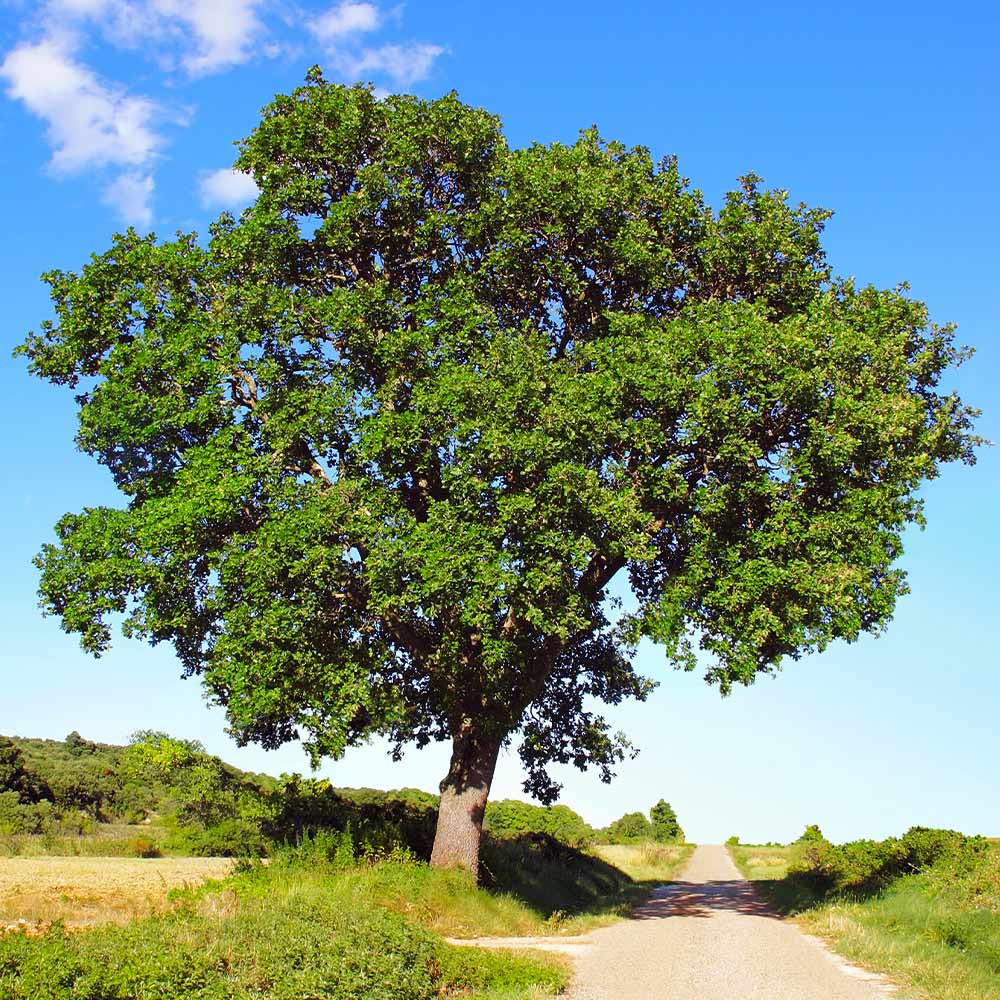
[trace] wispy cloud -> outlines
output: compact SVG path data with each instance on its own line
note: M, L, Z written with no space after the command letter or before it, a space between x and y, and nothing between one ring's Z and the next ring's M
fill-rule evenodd
M323 62L334 75L351 82L366 78L384 87L403 88L427 78L444 48L427 42L379 43L375 34L399 18L399 10L365 0L340 0L320 12L305 13L294 4L280 11L263 0L43 0L22 26L26 39L0 59L0 72L7 94L44 122L51 152L48 170L61 176L94 172L103 186L102 199L127 221L149 226L154 183L153 169L166 140L165 125L181 123L171 82L179 75L190 80L225 71L256 58L274 58L294 52L299 59ZM165 75L155 98L102 76L82 59L96 44L153 64ZM253 199L257 191L250 179L227 170L205 172L198 182L203 206L236 207ZM132 76L143 79L146 69Z
M163 139L152 126L161 111L156 103L147 97L132 95L116 84L105 82L75 58L68 40L49 37L35 44L24 43L8 53L0 67L0 74L8 83L7 95L20 102L45 122L52 153L49 168L58 175L78 174L98 168L125 168L106 185L103 197L126 223L149 226L152 216L153 180L149 170Z
M120 175L105 188L102 200L116 211L119 217L128 224L148 229L152 222L152 197L155 185L152 175L144 175L138 172L128 172Z
M185 48L181 55L181 64L192 75L202 75L217 72L245 62L253 53L253 44L263 33L263 26L256 14L262 0L153 0L153 9L165 19L172 19L189 30Z
M308 29L323 46L329 59L340 74L347 79L387 78L397 87L406 87L427 78L436 60L445 50L439 45L417 42L376 46L359 45L360 36L370 33L381 27L385 19L383 12L372 3L342 0L323 14L307 22Z
M352 2L345 0L318 17L307 21L307 28L321 43L328 44L342 39L346 36L373 31L379 27L382 21L382 16L379 10L374 4L366 2Z
M203 207L240 208L257 198L258 187L248 174L226 168L204 173L199 180L199 192Z
M412 43L404 45L390 44L372 48L365 48L355 55L339 54L340 66L347 76L359 78L386 76L398 87L407 87L428 77L435 61L445 50L442 46L426 43Z

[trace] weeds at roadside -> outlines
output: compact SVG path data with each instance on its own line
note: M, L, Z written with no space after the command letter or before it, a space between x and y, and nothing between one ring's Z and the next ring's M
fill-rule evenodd
M800 927L823 938L848 959L888 975L920 997L936 1000L998 1000L1000 996L1000 844L941 831L915 831L900 839L882 842L863 841L841 846L762 848L743 845L729 847L735 862L781 912L792 914Z

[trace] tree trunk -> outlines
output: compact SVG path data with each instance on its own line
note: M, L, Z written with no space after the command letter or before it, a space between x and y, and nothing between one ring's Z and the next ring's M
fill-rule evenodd
M438 868L463 867L478 877L479 853L484 813L499 753L499 742L465 735L455 737L449 772L440 785L441 795L436 831L431 857L431 865Z

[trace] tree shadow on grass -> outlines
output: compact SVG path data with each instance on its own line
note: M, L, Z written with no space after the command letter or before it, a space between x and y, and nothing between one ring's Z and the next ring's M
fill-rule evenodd
M546 834L533 833L509 838L499 838L483 835L480 864L480 884L490 892L507 893L516 897L546 919L558 913L568 917L619 910L623 913L646 898L651 888L659 883L637 881L604 860L569 846Z
M639 920L658 920L681 916L706 918L719 910L778 919L782 916L752 884L742 879L709 881L705 883L682 881L637 881L602 859L570 847L545 834L527 834L514 838L484 838L481 857L480 882L488 891L513 895L546 919L557 912L568 917L617 911Z

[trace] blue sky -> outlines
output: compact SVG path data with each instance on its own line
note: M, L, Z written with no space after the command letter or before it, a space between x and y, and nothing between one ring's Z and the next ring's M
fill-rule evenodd
M239 208L254 193L245 178L232 174L233 142L248 132L273 93L289 91L317 61L331 78L432 97L449 90L502 116L511 144L568 139L595 122L606 136L679 156L682 171L714 203L748 169L798 200L835 209L825 242L835 272L886 287L907 280L938 322L954 321L978 355L947 381L983 411L980 432L1000 441L1000 345L997 276L1000 63L995 50L1000 14L987 3L814 5L537 3L274 3L267 0L9 0L0 6L0 139L4 321L0 357L0 419L3 423L0 606L5 629L0 664L0 732L60 738L73 728L94 739L123 742L133 729L155 727L194 739L241 766L278 773L308 767L296 746L272 753L231 745L220 711L205 707L196 682L182 682L171 652L121 640L106 658L95 662L36 609L34 555L62 512L116 500L108 475L72 446L75 418L72 395L31 379L8 352L50 312L40 273L51 268L75 269L127 223L168 236L178 229L202 231L222 208ZM929 528L909 533L903 561L913 588L884 637L834 647L724 700L697 676L668 672L652 646L639 652L644 672L663 681L649 702L610 713L642 751L611 786L567 769L564 800L597 823L667 797L694 839L789 839L813 821L835 839L889 835L916 822L1000 835L996 750L1000 715L999 450L989 449L975 468L950 467L924 490ZM412 753L396 765L375 745L322 768L336 784L434 788L446 769L443 747ZM494 795L520 795L516 756L501 761Z

